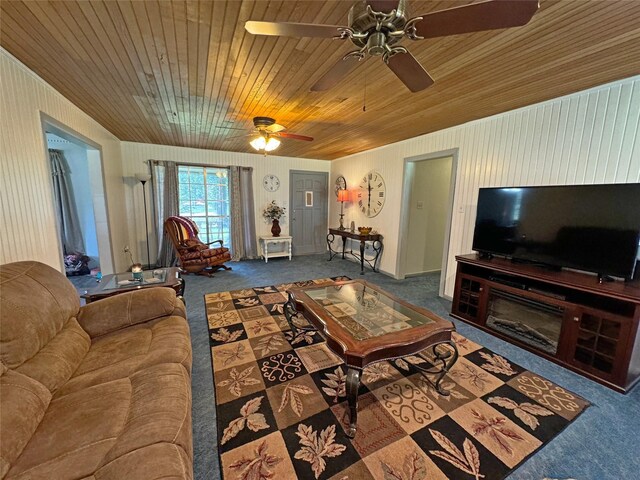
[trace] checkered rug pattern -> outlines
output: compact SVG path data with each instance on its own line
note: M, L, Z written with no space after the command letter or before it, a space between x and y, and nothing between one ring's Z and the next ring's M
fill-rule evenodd
M347 480L383 479L404 480L474 479L497 480L503 478L573 421L589 405L585 400L458 334L453 335L461 357L442 382L451 395L441 396L413 365L430 366L430 352L369 366L363 373L359 394L357 435L351 440L344 433L348 420L345 386L346 368L317 332L291 332L283 312L287 289L297 286L322 285L347 278L338 277L208 294L205 299L209 328L217 413L218 445L223 479L324 479Z

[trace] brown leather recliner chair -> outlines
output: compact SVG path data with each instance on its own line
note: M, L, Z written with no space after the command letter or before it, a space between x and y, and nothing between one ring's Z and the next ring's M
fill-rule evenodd
M188 273L195 273L200 275L213 276L213 272L220 268L231 271L231 268L223 264L231 260L231 255L228 248L224 248L222 240L218 240L205 244L198 237L198 228L194 221L189 218L180 216L170 216L164 223L164 228L172 243L177 253L181 269ZM211 248L210 245L220 243L220 248Z

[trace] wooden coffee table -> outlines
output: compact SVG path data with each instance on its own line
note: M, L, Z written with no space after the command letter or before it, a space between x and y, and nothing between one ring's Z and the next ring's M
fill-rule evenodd
M184 281L180 275L180 269L176 267L171 267L143 271L143 277L142 281L134 281L132 272L105 275L98 286L85 292L81 296L87 304L91 302L119 294L145 288L158 287L166 287L173 288L177 296L182 297L184 293Z
M317 330L325 339L329 348L345 362L347 369L346 390L350 416L349 427L346 433L351 438L355 437L357 418L357 400L362 370L368 365L381 361L392 360L416 354L428 348L432 349L433 357L430 361L435 366L429 369L412 364L423 373L433 375L434 379L426 378L436 389L438 393L445 396L450 393L440 387L440 382L458 359L458 351L451 335L455 328L452 322L443 319L429 311L406 302L363 280L337 282L322 286L318 285L289 289L284 311L287 320L294 334L301 330ZM301 321L301 315L307 322Z

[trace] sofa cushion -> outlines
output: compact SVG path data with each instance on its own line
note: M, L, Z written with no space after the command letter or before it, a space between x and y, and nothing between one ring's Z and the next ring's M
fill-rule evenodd
M176 445L168 443L159 443L136 450L122 456L100 468L95 475L82 480L121 480L125 479L146 480L189 480L193 479L190 455Z
M10 468L22 452L44 416L51 399L51 394L45 386L26 376L11 370L7 370L4 364L0 363L0 417L0 428L2 432L0 444L0 478L4 478Z
M173 315L186 317L186 312L183 301L177 298L174 290L166 287L156 287L127 292L87 304L80 309L78 320L82 328L93 338L141 323L147 322L154 319Z
M64 326L56 336L51 339L37 354L16 368L17 371L33 378L43 384L53 393L69 379L76 370L89 350L91 343L89 336L80 326L75 318L71 318Z
M43 419L25 449L9 471L6 480L74 479L93 476L97 478L119 478L109 476L109 464L127 457L137 450L164 443L172 443L173 452L180 448L187 454L188 466L191 462L190 377L185 368L178 364L160 364L141 370L129 377L93 386L52 400ZM132 465L119 469L120 478L142 478L132 474ZM149 468L154 469L153 463L161 460L148 455L139 458ZM97 475L101 468L104 473Z
M184 318L175 316L158 319L119 330L94 339L90 349L70 380L56 392L56 398L91 386L129 376L143 368L164 363L173 363L182 364L190 373L191 359L191 349L188 324Z
M37 262L18 262L4 265L0 269L0 331L0 360L10 369L14 369L33 357L43 348L60 332L70 319L78 315L79 307L79 298L75 289L57 270Z

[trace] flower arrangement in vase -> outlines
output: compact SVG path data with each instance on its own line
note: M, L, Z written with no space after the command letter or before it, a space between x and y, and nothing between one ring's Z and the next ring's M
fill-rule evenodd
M279 223L280 218L285 215L286 208L280 206L276 204L275 200L265 206L263 212L263 216L267 222L271 221L272 225L271 230L272 236L276 237L280 236L281 230Z

